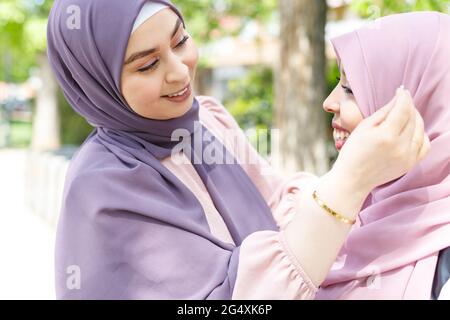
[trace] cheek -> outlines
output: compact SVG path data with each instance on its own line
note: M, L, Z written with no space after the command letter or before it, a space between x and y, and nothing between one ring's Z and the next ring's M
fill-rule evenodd
M343 126L344 126L349 129L350 132L354 130L359 123L363 120L363 117L359 109L359 108L355 102L350 100L341 103L341 106L340 115Z
M191 75L192 77L195 73L199 57L198 50L194 43L190 41L186 51L186 53L183 59L184 64L188 66Z
M150 76L151 75L133 75L128 79L124 80L122 89L123 95L131 108L139 113L139 111L144 109L150 104L154 102L159 101L161 94L160 85L161 81L157 81L154 75Z

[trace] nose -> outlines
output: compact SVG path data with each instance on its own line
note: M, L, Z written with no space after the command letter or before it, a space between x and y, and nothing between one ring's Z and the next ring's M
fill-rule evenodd
M187 65L183 63L182 59L176 55L172 54L172 56L170 60L169 61L168 70L166 74L166 82L170 84L171 83L185 83L188 81L189 73L189 69Z
M339 113L340 109L340 104L337 98L335 96L333 91L325 100L323 104L323 108L326 112L333 113Z

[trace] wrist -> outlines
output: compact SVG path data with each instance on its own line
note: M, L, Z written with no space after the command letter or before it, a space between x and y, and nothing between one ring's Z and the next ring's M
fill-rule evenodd
M332 169L332 170L322 177L316 189L318 196L330 207L344 216L350 219L354 218L359 212L364 202L371 190L370 186L365 186L357 177L349 175L345 175Z
M345 192L351 194L353 194L357 197L361 197L365 199L374 187L368 183L367 178L364 174L360 173L356 170L349 172L342 170L337 167L333 167L324 177L329 183L337 186Z

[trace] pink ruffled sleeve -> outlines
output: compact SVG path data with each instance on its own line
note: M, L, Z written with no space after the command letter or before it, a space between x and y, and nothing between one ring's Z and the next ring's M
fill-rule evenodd
M301 192L307 190L318 178L311 174L304 172L299 172L286 179L274 190L273 194L269 199L268 204L272 211L274 217L281 230L284 229L294 216L296 212L296 207Z
M296 259L284 239L283 232L265 231L260 231L252 234L245 239L241 245L237 275L232 298L240 300L254 299L271 300L307 300L314 299L318 289L303 270L300 263Z
M312 282L292 253L284 240L283 232L269 231L260 231L250 235L242 242L240 251L238 271L232 299L313 299L318 289ZM203 123L227 148L235 157L260 191L271 209L277 223L281 230L289 223L295 214L297 200L301 191L310 183L317 179L315 175L300 172L286 179L277 174L264 158L263 159L251 145L231 114L215 99L208 97L198 97L201 105L200 118ZM224 134L228 130L232 130L237 138L230 142ZM248 155L257 161L247 162Z

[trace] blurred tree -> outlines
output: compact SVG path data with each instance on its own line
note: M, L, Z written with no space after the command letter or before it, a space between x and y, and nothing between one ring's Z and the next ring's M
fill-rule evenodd
M226 34L237 35L248 22L256 20L263 23L273 16L280 4L282 31L282 51L286 52L280 62L282 72L278 78L276 71L277 93L277 104L282 103L287 109L277 108L277 118L291 128L284 132L307 132L301 136L295 136L285 140L285 150L291 159L298 159L296 166L310 167L316 157L322 159L321 136L313 133L320 128L311 128L308 124L308 132L304 131L306 124L320 122L315 120L316 115L308 116L321 102L323 95L312 93L325 91L324 81L317 80L324 75L320 39L324 22L325 1L287 0L253 0L247 1L235 0L172 0L180 8L185 16L188 28L200 47ZM30 68L46 61L36 57L45 56L45 33L46 19L54 0L0 0L0 80L19 82L28 78ZM251 122L260 127L270 122L273 108L269 107L272 93L271 81L266 72L261 70L252 72L247 78L232 84L231 88L238 98L228 101L229 108L244 127ZM365 18L375 18L379 15L415 10L429 10L448 11L450 0L413 0L405 1L383 0L353 0L350 6ZM62 111L63 106L59 103L62 113L61 126L64 132L80 128L78 114ZM88 134L91 128L81 119L84 132L77 135L63 134L63 142L73 143L81 137ZM329 76L328 83L333 83L335 77ZM244 92L245 85L249 89L249 95ZM292 64L301 64L300 69ZM308 142L309 146L305 147L304 142ZM250 92L255 96L250 98ZM255 78L259 75L262 79Z
M256 22L264 24L270 20L277 11L277 0L251 0L247 1L235 0L174 0L173 2L179 7L185 17L187 27L200 47L225 36L237 36L248 22ZM224 103L239 124L244 130L252 128L266 130L269 142L271 137L268 129L272 128L273 102L273 69L263 66L249 67L249 72L244 78L231 81L228 85L229 93ZM254 135L248 137L251 143L258 149L258 133L254 131ZM201 58L200 68L207 63L206 59ZM264 152L270 153L270 142Z
M328 170L329 164L326 140L326 116L321 107L324 99L326 87L325 76L325 44L324 40L327 6L325 1L295 0L279 0L280 22L280 49L279 68L276 73L276 123L280 131L280 158L276 162L285 173L290 173L301 170L322 174Z
M25 81L29 76L30 67L38 65L36 56L45 52L46 44L46 33L45 35L47 17L54 0L0 0L0 7L0 80L7 80L13 82ZM253 20L264 21L269 18L276 8L276 0L253 0L249 1L233 0L174 0L173 2L180 8L186 19L189 29L196 40L201 44L222 36L225 32L230 33L230 27L225 30L223 19L232 17L237 18L237 23L231 28L232 34L239 32L246 22Z
M33 1L25 0L1 0L0 5L0 80L14 82L18 82L25 81L29 76L29 71L31 67L37 65L37 61L36 56L45 52L46 44L45 38L46 22L49 10L53 1L47 0L37 0Z
M0 33L0 50L1 54L0 65L0 79L11 82L22 82L29 78L31 67L38 66L38 71L36 75L40 78L41 86L37 93L33 124L32 147L38 149L55 149L59 147L59 124L58 107L56 99L57 86L45 54L46 42L45 34L47 18L52 2L48 0L37 0L33 1L19 0L1 0L0 5L0 25L2 29Z
M257 66L251 68L245 78L230 81L229 86L229 95L231 98L225 100L224 103L240 125L244 128L256 127L263 129L269 129L273 126L272 117L273 89L273 72L271 68L262 66Z
M276 9L277 5L276 0L249 0L245 1L239 0L172 0L182 12L186 20L187 28L200 45L210 41L221 37L225 34L230 35L237 35L242 28L249 21L258 21L263 22L268 20ZM237 23L232 25L221 23L226 19L235 18Z
M257 129L252 131L247 132L250 141L256 149L265 155L271 154L271 132L270 130L273 126L273 72L272 68L264 66L256 66L250 68L247 75L241 79L233 80L229 82L229 98L224 100L224 104L239 124L244 130L251 129ZM264 138L268 144L263 147L257 145L262 142ZM261 150L266 146L267 150Z
M26 80L29 76L30 67L37 66L41 71L41 75L47 75L48 66L45 61L38 57L45 56L45 35L46 19L54 0L0 0L0 26L2 31L0 35L0 80L18 82ZM233 0L175 0L174 2L182 11L186 19L189 30L200 46L227 33L237 34L248 21L256 19L262 21L270 16L276 7L276 0L243 1ZM81 143L90 132L91 128L85 121L67 107L67 102L60 96L58 102L61 115L61 133L62 143ZM53 114L48 107L44 110L36 109L36 119L48 120L48 113ZM224 28L223 20L230 17L237 19L232 28ZM40 130L52 127L38 120L35 124L35 128ZM50 84L45 88L48 105L48 91L54 87ZM57 124L57 118L51 124ZM42 83L48 83L48 78ZM73 130L77 134L70 134ZM51 96L56 97L56 93Z
M60 146L60 117L57 98L58 85L54 76L49 62L45 54L39 54L36 58L39 64L38 72L36 74L40 80L40 87L37 91L35 109L32 127L31 149L39 150L57 150Z

